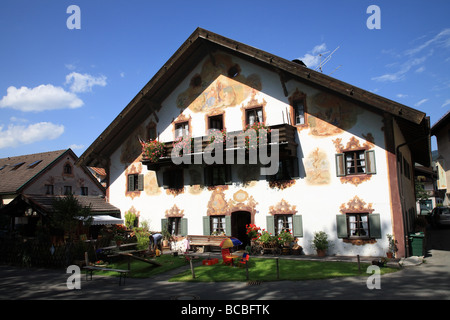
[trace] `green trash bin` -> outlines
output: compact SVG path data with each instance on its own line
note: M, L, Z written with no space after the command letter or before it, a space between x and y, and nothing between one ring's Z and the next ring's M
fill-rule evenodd
M410 252L412 256L424 256L424 232L419 232L415 233L411 233L409 236L410 244Z

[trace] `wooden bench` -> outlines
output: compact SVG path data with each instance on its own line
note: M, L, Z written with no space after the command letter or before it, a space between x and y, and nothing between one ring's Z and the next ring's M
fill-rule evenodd
M230 237L225 236L201 235L200 235L188 235L187 238L189 241L191 247L203 247L203 252L205 248L206 247L220 247L220 243L224 240Z
M118 272L119 274L119 285L121 285L122 281L122 277L124 280L124 284L126 275L131 271L129 270L117 269L104 267L94 266L85 266L84 269L86 269L86 281L88 278L88 273L90 273L91 281L92 279L92 275L93 271L111 271Z

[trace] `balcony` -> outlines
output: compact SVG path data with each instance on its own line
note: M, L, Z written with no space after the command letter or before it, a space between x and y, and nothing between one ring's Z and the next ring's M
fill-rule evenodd
M205 149L212 144L208 136L201 136L203 137L190 138L190 145L186 146L189 142L188 138L181 142L175 141L165 142L157 156L151 159L143 154L142 162L150 170L158 170L162 167L167 166L172 166L181 163L184 164L200 164L198 159L201 159L201 164L206 164L202 156L211 150L212 146L206 150ZM268 155L272 151L275 146L278 147L279 157L281 160L283 158L296 157L298 144L295 141L296 128L287 124L269 126L270 132L267 139L267 145ZM237 138L246 134L244 131L236 131L224 133L223 146L223 163L226 163L227 155L233 154L235 161L238 154L244 153L247 155L246 160L247 164L248 156L253 151L249 149L249 144L247 141L246 146ZM171 156L174 147L177 148L176 153L181 155L180 159L174 161ZM274 130L278 130L279 137L277 142L272 142L272 135ZM258 144L257 148L259 152L260 147ZM182 150L187 150L184 154ZM214 152L211 154L214 156Z

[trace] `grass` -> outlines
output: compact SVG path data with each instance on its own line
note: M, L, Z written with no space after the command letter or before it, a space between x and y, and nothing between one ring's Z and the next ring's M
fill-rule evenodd
M277 279L276 259L252 258L249 264L249 280L257 281L300 280L325 279L329 278L353 276L366 276L370 275L366 271L369 264L361 264L361 273L359 273L357 263L345 262L331 262L319 261L297 260L279 259L279 278ZM181 273L172 277L169 281L184 281L207 282L240 281L247 281L245 268L236 268L219 264L211 266L199 266L194 269L195 273L195 279L192 279L192 275L190 270ZM390 268L381 268L381 274L394 272L398 269Z
M276 260L269 258L251 258L249 264L249 280L253 281L300 280L323 279L339 277L356 276L370 276L366 271L369 264L361 264L361 273L359 273L357 263L299 260L279 259L279 277L277 280L277 273ZM232 267L220 264L222 262L219 258L219 263L211 266L196 265L194 269L196 278L192 279L191 270L182 271L170 278L170 282L188 282L192 281L197 282L215 282L238 281L247 281L245 268ZM189 265L182 256L175 257L171 255L163 255L153 259L163 265L157 266L140 261L132 260L129 277L134 278L146 278L158 275L180 267ZM122 269L128 269L128 263L126 259L111 264L107 267ZM97 271L94 273L105 275L117 276L117 272ZM393 272L399 270L394 268L381 268L381 274Z
M144 262L136 260L131 260L130 269L130 273L127 277L136 278L146 278L154 276L184 266L188 264L183 256L175 257L167 254L151 259L161 264L163 266L158 266ZM122 259L122 260L108 265L109 268L124 269L128 269L128 263L127 259ZM118 272L106 271L95 271L94 275L95 274L118 276Z

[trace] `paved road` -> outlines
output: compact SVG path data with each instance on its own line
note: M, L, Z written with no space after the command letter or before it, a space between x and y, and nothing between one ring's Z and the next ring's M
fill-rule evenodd
M126 279L125 285L118 287L118 278L110 277L94 276L93 281L86 281L83 273L81 280L81 290L68 290L66 282L69 275L60 270L32 269L24 269L4 266L0 266L0 299L81 299L92 300L101 299L166 300L187 299L210 300L232 300L237 301L260 300L360 299L378 299L382 300L401 299L419 299L450 300L450 229L440 229L432 231L428 254L424 263L416 266L404 267L401 271L381 276L380 281L381 288L369 290L367 286L368 277L352 277L337 279L302 281L279 281L248 285L247 283L234 282L226 283L172 283L167 281L171 274L151 279Z

